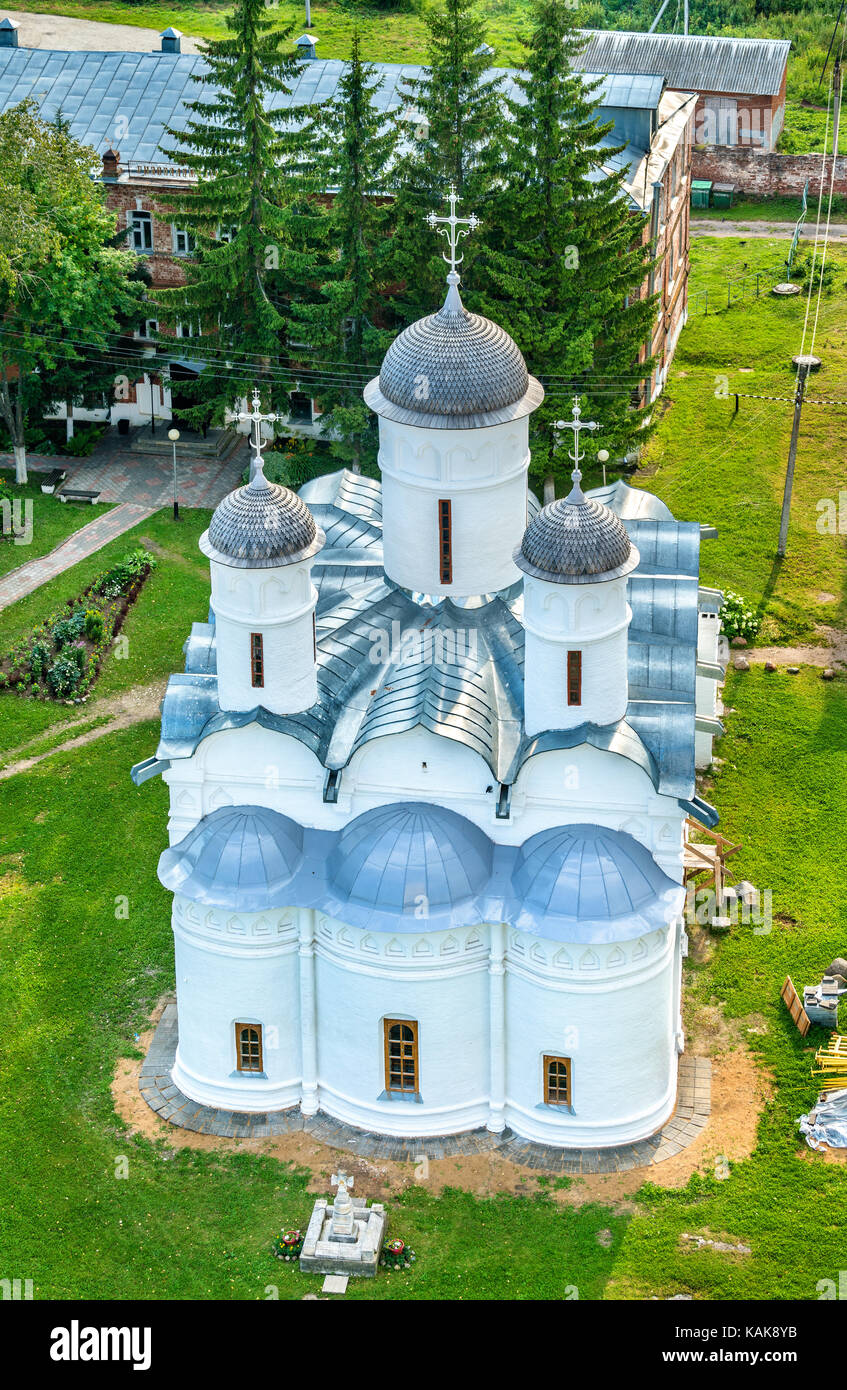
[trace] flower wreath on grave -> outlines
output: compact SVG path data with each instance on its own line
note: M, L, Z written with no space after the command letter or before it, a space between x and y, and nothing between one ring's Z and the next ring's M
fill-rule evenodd
M401 1238L394 1238L384 1244L380 1261L380 1265L390 1270L409 1269L416 1258L415 1253Z
M273 1252L276 1258L288 1261L296 1260L301 1253L303 1242L303 1235L300 1230L292 1229L284 1229L274 1241Z

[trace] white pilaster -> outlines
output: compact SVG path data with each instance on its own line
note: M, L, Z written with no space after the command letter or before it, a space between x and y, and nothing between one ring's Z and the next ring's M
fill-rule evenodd
M299 961L302 1076L301 1111L304 1116L312 1116L317 1113L319 1106L317 1078L317 1041L314 937L315 933L314 910L302 909L299 915Z
M505 1065L506 1049L505 1026L505 925L497 922L490 927L489 972L489 1029L490 1087L489 1116L486 1129L494 1133L501 1133L505 1127Z

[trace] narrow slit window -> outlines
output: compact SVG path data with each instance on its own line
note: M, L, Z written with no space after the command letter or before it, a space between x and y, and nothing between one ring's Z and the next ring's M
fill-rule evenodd
M449 499L443 499L438 502L439 545L440 565L440 583L445 584L452 584L452 544L451 521L451 503Z
M567 655L567 699L568 705L581 705L581 678L582 670L581 661L582 653L578 651L569 651Z
M243 1072L263 1072L263 1066L262 1029L261 1025L236 1022L235 1026L237 1059L237 1070Z
M264 679L263 640L262 634L252 633L250 639L251 661L251 681L253 687L264 687Z
M385 1034L385 1088L387 1092L413 1094L418 1091L418 1023L387 1019L384 1024Z
M315 663L317 663L317 652L316 629L316 616L313 611L312 618L313 651L313 658Z
M571 1106L571 1059L553 1056L544 1056L544 1100L546 1104L566 1106Z

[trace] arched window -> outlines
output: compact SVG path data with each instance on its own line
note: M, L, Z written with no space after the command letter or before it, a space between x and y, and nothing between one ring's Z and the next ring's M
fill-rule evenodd
M418 1092L418 1023L387 1019L384 1023L385 1055L385 1091L412 1094Z
M571 1106L571 1059L554 1056L544 1056L544 1101L548 1104L566 1106Z
M261 1025L236 1022L235 1026L236 1042L237 1070L243 1072L263 1072L263 1066L262 1029Z

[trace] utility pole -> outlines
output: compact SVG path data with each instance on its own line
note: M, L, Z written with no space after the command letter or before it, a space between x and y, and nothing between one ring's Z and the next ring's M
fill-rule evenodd
M689 0L684 0L684 33L687 37L689 33Z
M785 483L777 554L781 558L785 557L797 449L801 416L808 374L821 366L821 359L809 354L795 356L792 360L797 372L797 380L794 403L794 414Z

